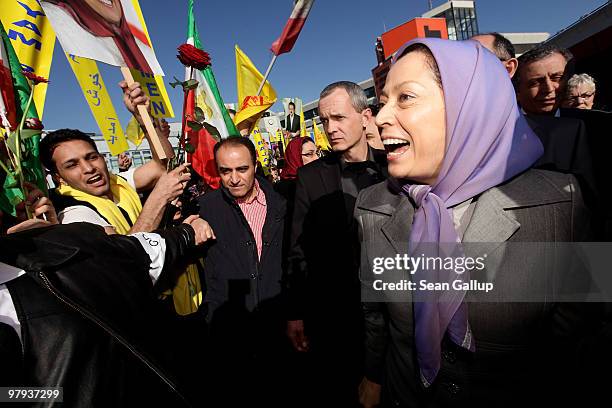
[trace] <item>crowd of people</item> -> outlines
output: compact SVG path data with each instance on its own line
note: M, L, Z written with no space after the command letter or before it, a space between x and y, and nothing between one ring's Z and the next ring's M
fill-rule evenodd
M292 138L267 178L258 169L257 151L248 137L234 135L215 143L214 157L222 187L209 190L186 163L170 171L158 157L135 169L127 156L119 158L121 172L112 175L92 139L80 130L63 129L48 133L40 143L40 159L57 185L47 197L33 185L15 217L3 214L0 242L0 386L62 387L66 406L264 406L395 407L585 405L604 391L611 328L605 305L543 297L529 302L494 301L479 292L449 291L424 300L416 293L375 290L374 259L420 253L424 243L439 249L444 244L488 243L497 266L494 279L496 290L510 300L562 277L569 265L550 266L536 260L548 255L534 249L529 260L512 244L610 241L611 213L599 204L606 191L589 141L603 123L579 111L597 109L596 82L588 73L574 74L571 52L547 44L516 57L512 43L496 32L461 41L416 38L397 51L377 106L371 106L362 88L350 81L335 82L322 89L317 110L332 150L321 155L312 139L299 135L299 117L291 103L288 128ZM122 84L125 107L141 122L136 106L150 103L139 85ZM192 305L189 312L178 312L181 295ZM408 280L428 279L427 270L418 270ZM169 127L161 127L162 143L168 143ZM180 279L199 282L176 289ZM26 219L24 208L28 206L35 218ZM589 275L576 266L569 273Z

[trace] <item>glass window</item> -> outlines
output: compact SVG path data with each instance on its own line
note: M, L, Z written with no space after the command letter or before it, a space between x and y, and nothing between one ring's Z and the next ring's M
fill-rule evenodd
M365 93L367 98L369 99L370 98L376 97L375 90L375 88L374 87L370 87L364 90Z
M116 156L115 157L111 157L110 161L110 165L111 171L116 172L118 171L118 160Z
M446 19L447 23L447 27L449 39L453 40L457 40L457 36L454 15L452 9L445 11L444 15L442 16Z
M141 152L134 152L134 154L132 157L133 161L133 165L136 167L141 166L143 163L144 165L143 160Z

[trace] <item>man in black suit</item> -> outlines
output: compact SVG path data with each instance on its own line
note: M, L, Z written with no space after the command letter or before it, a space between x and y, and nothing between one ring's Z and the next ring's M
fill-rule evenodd
M325 406L354 406L357 402L357 388L363 373L362 351L363 323L360 308L360 295L358 275L359 247L353 212L357 195L360 190L384 180L387 176L385 151L368 148L365 129L371 116L366 95L357 84L343 81L331 84L320 93L319 114L333 151L330 155L299 169L298 174L288 267L288 334L297 351L309 353L318 394L328 397Z
M288 107L289 113L286 118L286 131L290 134L290 138L294 138L300 134L300 116L295 113L295 105L293 102L289 102Z
M582 188L586 203L593 212L594 225L602 226L606 224L598 219L603 216L602 209L596 207L596 199L602 191L596 184L593 168L598 166L594 163L589 138L597 139L600 135L588 126L573 113L574 109L560 109L560 104L565 96L567 79L573 74L573 56L569 50L550 45L544 45L529 51L519 58L519 67L514 78L517 97L529 124L542 142L546 150L534 167L568 173L576 175ZM603 232L599 231L596 236L600 238ZM589 136L589 130L593 133Z

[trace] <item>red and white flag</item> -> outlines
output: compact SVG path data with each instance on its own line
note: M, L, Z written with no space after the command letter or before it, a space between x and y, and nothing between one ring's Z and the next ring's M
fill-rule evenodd
M271 50L276 56L291 51L304 25L306 19L315 0L297 0L291 15L287 22L281 35L271 46Z

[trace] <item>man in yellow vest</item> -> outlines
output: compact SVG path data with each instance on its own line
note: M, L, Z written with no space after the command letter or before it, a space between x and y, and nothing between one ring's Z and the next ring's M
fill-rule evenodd
M58 216L60 223L87 222L102 226L110 234L116 233L123 234L152 231L158 227L167 205L179 196L190 177L185 165L180 166L167 174L164 165L156 157L142 166L130 169L117 175L109 172L103 155L98 152L96 145L92 138L79 130L62 129L49 133L40 143L41 162L52 174L59 185L52 199L59 211ZM136 105L143 104L148 105L149 100L137 83L129 87L123 85L125 106L136 116ZM138 193L152 190L143 207ZM166 133L163 143L169 143Z

